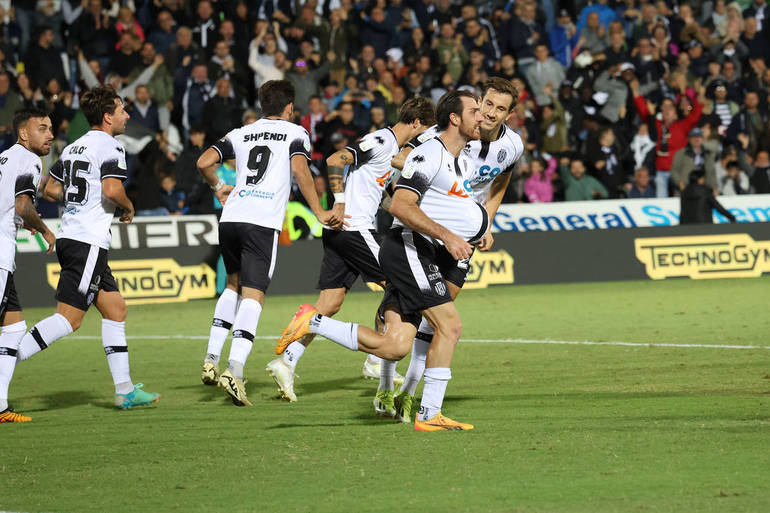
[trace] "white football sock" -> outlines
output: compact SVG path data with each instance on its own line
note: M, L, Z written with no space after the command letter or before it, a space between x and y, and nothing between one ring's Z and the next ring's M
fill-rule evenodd
M441 411L442 406L445 393L448 382L451 378L451 372L450 368L429 368L425 370L424 377L425 381L419 414L419 420L428 420Z
M358 324L339 321L316 313L310 321L310 331L314 333L319 334L353 351L358 351L358 343L357 338Z
M26 321L22 321L2 327L2 332L0 335L0 412L8 408L8 391L17 360L17 351L20 342L26 332L27 328Z
M262 308L258 301L252 299L245 298L241 300L233 325L233 338L228 360L229 360L229 368L236 378L243 379L243 369L253 345L253 341L257 328Z
M125 322L120 322L104 319L102 321L102 341L108 364L113 380L115 386L116 394L127 394L132 392L134 388L130 375L129 358L126 338L125 333Z
M394 390L394 378L396 367L397 362L395 361L383 359L381 364L380 375L380 380L378 388L378 391L383 390Z
M383 359L375 355L371 354L370 353L367 357L368 362L371 364L376 365L380 364L383 360Z
M400 393L406 392L411 395L415 395L417 386L422 378L426 363L426 360L430 345L429 341L432 337L432 329L428 327L431 331L428 333L424 333L422 324L413 342L412 353L408 368L405 376L403 385L401 386Z
M62 314L57 313L37 323L22 339L18 349L17 358L17 362L25 360L37 353L45 349L57 340L73 332L73 330L68 320Z
M301 342L295 341L290 344L286 349L283 354L283 361L293 370L295 369L297 364L299 360L302 356L306 348Z
M239 296L234 290L226 288L222 293L216 304L213 321L210 330L210 334L207 351L206 361L218 364L222 350L224 344L234 321L237 309Z

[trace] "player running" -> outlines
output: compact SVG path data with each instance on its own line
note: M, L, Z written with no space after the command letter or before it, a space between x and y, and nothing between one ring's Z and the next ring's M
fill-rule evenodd
M518 101L518 92L509 80L496 77L486 81L483 87L481 110L483 117L480 140L471 140L467 146L471 163L471 173L465 183L465 188L474 200L485 206L490 220L494 219L510 181L513 170L524 149L520 136L505 125ZM384 374L390 370L387 366L383 366L380 385L375 402L379 402L393 412L396 419L402 422L411 422L416 389L423 373L433 331L428 321L423 317L414 341L410 363L403 383L397 395L393 397L392 377ZM453 301L457 297L465 281L470 266L469 262L460 262L444 275ZM489 251L495 241L489 230L478 245L480 251ZM407 155L420 141L413 141L394 160L395 165ZM427 130L422 138L432 135L431 130ZM376 409L376 413L383 414Z
M51 168L44 192L44 197L66 204L56 244L56 252L61 268L56 294L57 309L55 314L37 323L23 338L18 350L18 360L22 361L47 348L56 341L78 329L92 302L102 315L102 341L115 387L115 403L121 410L159 401L160 394L144 392L142 383L134 384L130 376L128 350L125 333L126 305L108 265L108 251L111 239L110 226L118 206L122 211L120 222L130 223L134 216L134 208L123 187L127 172L124 147L114 137L123 133L129 116L116 92L110 87L97 87L83 94L81 108L92 129L64 149L59 161Z
M13 278L15 267L16 237L18 226L15 216L19 216L25 227L32 232L40 233L48 244L48 253L53 252L55 236L40 218L34 205L41 174L41 157L49 154L53 137L51 120L46 112L36 109L23 109L14 114L13 129L18 142L0 154L0 295L0 323L2 330L0 337L0 423L13 422L28 422L32 418L14 412L8 405L8 389L17 361L17 352L19 344L27 329L17 295Z
M405 101L400 110L398 122L394 126L375 131L331 155L327 160L329 183L335 198L334 210L340 216L347 213L349 225L344 231L324 229L323 234L324 253L318 283L320 293L314 308L324 315L332 317L339 311L351 286L359 275L366 281L380 284L384 288L386 282L378 260L381 238L375 229L375 217L392 172L391 160L406 143L435 123L435 110L431 101L420 96ZM296 365L315 335L311 332L301 340L290 343L281 357L270 362L266 369L275 380L282 397L291 402L296 401L293 385ZM376 362L365 362L365 370L374 363L379 368L379 357ZM343 177L347 165L347 178Z
M302 305L276 347L280 353L292 342L311 332L320 334L351 350L362 350L390 360L400 360L410 349L422 316L426 317L435 331L431 350L426 361L425 384L420 412L415 421L415 429L420 431L463 430L473 429L472 425L454 421L442 415L441 410L446 387L451 376L450 366L454 350L461 333L460 318L449 293L444 274L456 266L458 260L468 259L473 251L471 244L481 240L488 230L489 218L486 210L472 199L463 186L469 161L460 154L468 141L478 138L482 117L477 99L468 91L454 91L443 96L437 105L437 124L441 134L418 147L410 154L392 199L391 212L395 218L393 228L385 239L379 255L382 270L388 282L381 308L385 318L386 330L384 335L364 326L335 320L320 314L310 305Z
M260 88L258 94L264 117L256 122L231 131L202 154L197 163L198 169L224 206L219 226L219 241L227 274L227 285L216 306L201 378L204 384L212 385L219 384L237 406L252 405L247 397L243 380L243 369L252 347L265 297L275 267L277 247L291 187L292 174L315 216L325 225L335 228L343 228L343 215L323 210L317 196L308 165L311 148L309 136L305 129L290 122L293 113L294 87L288 80L267 81ZM215 174L218 163L232 159L236 161L236 186L225 185ZM221 352L230 327L234 328L227 369L220 376L218 365Z

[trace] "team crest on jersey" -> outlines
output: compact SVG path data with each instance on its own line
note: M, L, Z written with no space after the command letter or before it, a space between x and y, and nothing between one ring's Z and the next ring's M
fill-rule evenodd
M497 161L498 163L502 163L505 159L507 155L507 151L505 149L501 149L498 153L497 157Z

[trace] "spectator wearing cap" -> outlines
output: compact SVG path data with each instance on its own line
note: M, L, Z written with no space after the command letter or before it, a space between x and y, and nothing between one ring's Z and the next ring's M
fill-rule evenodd
M525 75L535 95L535 101L541 106L551 102L545 91L546 86L549 85L551 90L558 86L566 78L564 70L561 64L550 56L547 44L541 43L535 47L535 63L528 68Z
M587 201L606 198L608 197L608 192L603 184L592 176L586 174L586 164L580 159L575 159L571 160L564 158L559 171L565 190L565 201Z
M704 135L701 128L697 127L691 130L688 137L688 144L683 148L678 151L674 157L671 169L671 180L675 186L675 192L683 191L689 182L689 175L696 171L703 171L706 183L716 192L718 186L715 167L717 158L717 154L704 145Z
M716 210L725 217L732 223L736 222L735 216L726 209L718 202L714 196L714 190L709 186L705 184L706 179L704 170L698 170L691 173L689 177L689 182L682 192L680 204L680 224L713 224L713 216L712 211Z
M579 35L576 27L572 22L569 12L565 9L561 9L554 25L548 33L551 48L555 58L562 66L569 67L572 60L571 55L579 40Z
M632 80L631 85L636 110L643 123L648 123L654 132L657 139L656 148L655 172L656 190L658 197L668 197L670 173L674 155L687 144L687 135L698 123L702 115L705 91L702 85L698 88L698 95L690 111L684 119L678 119L678 114L673 99L665 98L660 105L661 117L654 116L654 105L648 105L647 101L639 92L639 84L637 80Z
M632 183L626 185L628 198L655 198L655 189L651 182L649 171L646 167L640 167L635 171Z
M736 103L728 99L726 84L725 80L718 80L713 83L714 89L713 91L714 99L707 102L704 108L704 114L715 116L719 121L719 128L721 134L730 126L733 117L737 114L740 108Z
M697 40L692 40L687 46L687 53L690 59L691 64L690 65L692 72L697 76L702 76L706 74L709 62L709 58L704 51L704 47L701 41Z

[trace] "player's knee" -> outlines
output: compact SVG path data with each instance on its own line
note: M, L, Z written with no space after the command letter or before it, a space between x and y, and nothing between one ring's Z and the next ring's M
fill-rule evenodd
M462 332L462 324L459 318L458 318L446 323L441 329L446 339L451 340L454 344L460 339Z
M117 322L124 322L127 317L127 306L124 300L121 300L111 307L109 313L106 317L109 320Z
M80 327L82 323L82 317L71 317L65 316L65 317L69 323L73 331L77 331Z

